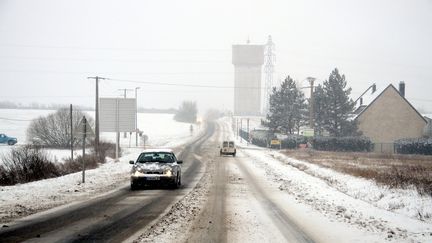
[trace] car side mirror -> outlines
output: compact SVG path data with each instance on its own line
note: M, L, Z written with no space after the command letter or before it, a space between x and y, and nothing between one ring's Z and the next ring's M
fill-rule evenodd
M178 160L177 163L178 164L183 164L183 161L182 160Z
M130 159L129 164L134 164L135 163L132 159L131 161Z

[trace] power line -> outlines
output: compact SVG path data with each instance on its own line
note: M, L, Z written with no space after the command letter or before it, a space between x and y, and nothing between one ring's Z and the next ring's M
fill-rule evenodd
M127 82L132 83L147 84L154 85L169 86L188 87L204 88L208 88L227 89L239 89L237 88L246 89L264 89L263 87L259 87L239 86L224 86L204 85L184 84L175 83L163 82L142 81L137 80L119 79L108 78L108 80L120 82Z
M179 60L173 59L155 59L151 60L139 59L119 59L97 58L85 58L63 57L32 57L12 56L0 56L1 59L17 59L47 61L78 61L83 62L81 61L88 62L127 62L146 63L150 62L171 63L177 62L188 63L227 63L227 60L199 60L177 59Z
M127 51L131 51L154 52L188 52L192 51L199 52L229 52L232 50L230 49L205 48L200 49L196 48L185 49L175 48L152 48L154 49L146 48L112 47L94 47L72 46L59 46L51 45L53 46L47 45L36 45L14 44L10 44L4 43L6 44L0 44L0 47L5 47L26 48L30 48L53 49L64 49L87 50L106 50Z
M92 96L60 96L56 95L54 96L2 96L2 98L85 98L94 97Z
M105 74L109 74L113 75L117 74L134 75L173 75L171 76L178 75L205 75L210 74L215 75L219 74L220 75L233 75L236 73L234 72L212 71L205 72L205 71L201 72L193 71L189 72L104 72ZM76 74L85 75L91 73L91 71L66 71L44 70L20 70L17 69L13 70L0 70L0 73L37 73L60 74ZM254 73L252 72L246 72L249 73Z
M26 121L31 121L33 120L20 119L16 119L10 118L0 117L1 120L16 121L23 121L28 122Z

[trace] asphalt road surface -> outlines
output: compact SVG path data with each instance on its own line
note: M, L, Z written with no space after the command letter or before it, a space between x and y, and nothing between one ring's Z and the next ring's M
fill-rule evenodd
M314 242L314 240L309 236L292 220L290 215L285 210L286 205L279 205L273 201L266 192L262 185L259 184L248 166L251 162L241 154L241 148L239 150L236 157L228 156L217 156L215 159L212 172L214 176L213 182L209 189L210 193L200 216L196 221L186 241L195 243L202 242L255 242L264 240L264 242ZM245 201L245 206L238 209L230 209L234 215L228 215L227 211L227 201L237 196L232 193L227 192L233 177L242 179L243 187L238 189L230 188L230 191L234 190L241 193L241 200ZM241 211L253 212L262 211L269 220L260 225L249 221L239 222ZM228 124L218 123L216 127L218 137L220 142L230 135ZM244 231L238 238L231 237L233 231L228 222L229 220L238 221L233 224L240 224ZM246 235L254 234L253 232L258 231L258 227L262 227L262 232L258 232L259 236L255 238L250 238ZM257 215L258 221L263 216ZM234 169L236 169L236 174L234 177ZM273 239L273 235L279 236ZM251 207L251 205L256 205L256 207Z

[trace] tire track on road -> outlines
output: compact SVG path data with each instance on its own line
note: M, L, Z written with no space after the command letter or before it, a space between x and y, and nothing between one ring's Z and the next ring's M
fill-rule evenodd
M193 232L190 232L190 236L186 240L186 242L196 243L205 242L227 242L227 233L225 221L226 182L227 178L225 165L223 157L218 157L213 163L214 170L212 167L213 173L213 185L210 187L208 199L199 217L192 227ZM218 143L225 133L225 126L222 127L218 122L218 134L219 136Z
M281 233L285 238L289 242L305 242L310 243L314 242L290 217L290 216L285 213L283 209L273 202L271 199L258 183L256 179L249 171L244 164L244 160L240 159L236 159L236 165L240 170L246 181L246 183L252 191L257 201L261 202L260 203Z

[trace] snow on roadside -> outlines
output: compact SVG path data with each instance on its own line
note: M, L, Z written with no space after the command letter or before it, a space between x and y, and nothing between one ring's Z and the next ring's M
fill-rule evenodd
M265 175L268 181L280 190L286 192L293 197L299 202L310 206L315 210L322 213L326 217L354 226L366 232L383 234L387 240L406 241L428 241L432 240L432 224L415 219L400 213L392 212L382 208L379 208L366 201L359 199L337 189L328 181L305 172L308 165L299 163L295 166L282 161L273 151L267 150L259 150L243 149L242 152L247 155L254 165L258 168L265 171ZM370 184L365 183L356 183L358 190L368 192ZM350 175L345 178L340 177L340 184L349 184ZM423 203L421 202L415 202L415 197L412 201L412 205Z
M308 174L326 181L329 185L346 194L354 198L368 202L375 206L383 209L431 223L432 223L432 197L427 195L423 196L419 194L415 188L407 189L391 189L386 186L378 185L373 181L337 172L330 169L321 167L317 165L290 158L283 154L275 151L274 151L269 154L275 158L285 163L301 170Z
M84 200L94 197L95 195L110 191L121 186L125 186L127 181L126 179L131 167L123 158L121 162L109 162L100 166L96 169L86 171L86 183L81 183L82 176L81 172L71 174L56 178L47 179L19 185L0 187L0 222L5 223L15 218L29 215L47 209L72 202Z

